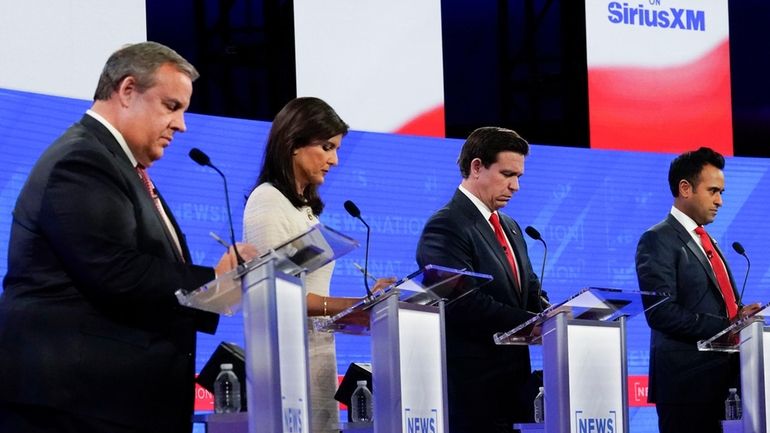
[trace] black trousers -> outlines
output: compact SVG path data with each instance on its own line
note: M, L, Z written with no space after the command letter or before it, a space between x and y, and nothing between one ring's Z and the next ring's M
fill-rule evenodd
M115 423L105 420L68 413L52 408L41 406L12 403L0 402L0 432L5 433L150 433L139 429Z
M479 358L471 368L467 368L468 360L466 362L466 368L448 368L448 407L449 429L452 433L511 433L515 422L531 421L534 395L522 396L530 377L530 370L517 368L514 364L504 365Z
M712 402L710 403L684 404L667 404L657 403L656 408L659 420L658 423L660 433L685 433L689 432L708 433L722 433L721 421L724 416L724 402Z

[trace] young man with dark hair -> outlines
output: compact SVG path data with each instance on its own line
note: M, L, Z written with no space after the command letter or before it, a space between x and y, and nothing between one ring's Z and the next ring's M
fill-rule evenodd
M725 189L724 157L708 148L702 148L679 155L670 165L669 182L674 201L668 217L641 235L636 252L636 267L640 290L671 295L667 300L646 312L646 319L652 331L650 352L649 401L656 403L660 433L702 432L721 432L720 420L724 412L723 403L728 394L728 388L738 383L738 356L725 353L697 351L697 341L710 338L729 325L732 320L755 311L758 304L742 307L732 275L722 253L703 227L714 221L722 204L722 195Z
M499 212L519 189L519 179L524 173L524 160L529 151L528 143L512 130L493 127L476 129L464 143L458 161L463 180L451 200L428 220L418 244L417 261L420 266L432 264L492 275L494 279L469 295L449 305L446 310L446 333L449 423L452 433L471 433L480 432L511 433L514 421L527 421L533 396L524 398L524 404L519 403L531 370L528 347L524 346L496 346L493 340L493 334L510 330L534 316L542 308L537 295L540 283L531 266L521 228L513 219Z

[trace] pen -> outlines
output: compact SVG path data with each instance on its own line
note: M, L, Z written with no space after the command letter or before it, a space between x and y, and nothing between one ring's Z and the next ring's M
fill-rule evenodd
M229 244L220 237L214 232L210 230L209 234L212 238L227 249L229 250L230 246Z
M365 270L362 266L355 262L353 262L354 267L355 267L363 274L364 274L369 278L375 282L377 282L377 278L375 277L371 274L366 271Z

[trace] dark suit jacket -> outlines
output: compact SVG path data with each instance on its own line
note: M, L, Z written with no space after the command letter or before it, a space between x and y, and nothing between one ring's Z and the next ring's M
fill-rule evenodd
M708 259L688 232L671 214L666 219L645 232L639 240L636 255L636 266L640 290L671 294L670 299L646 312L647 321L652 330L651 336L649 390L649 401L675 404L723 401L726 397L729 384L736 382L738 373L737 358L722 353L697 351L697 341L710 338L729 325L724 301ZM735 284L728 268L728 272L734 289ZM716 248L726 265L722 252Z
M196 329L214 332L218 317L179 307L173 293L180 288L192 289L214 278L213 269L181 263L150 197L121 147L105 127L87 114L48 148L38 160L20 194L14 210L9 247L9 265L0 302L0 399L21 403L47 406L70 412L160 431L189 431L191 427ZM191 260L183 237L174 223L188 264Z
M457 190L450 202L427 221L417 248L417 261L420 266L433 264L493 275L493 280L475 292L449 305L446 310L447 365L450 384L450 411L454 406L452 400L464 394L472 393L479 406L494 407L493 400L498 399L498 392L491 388L481 395L469 388L485 381L492 387L498 387L498 391L516 392L509 387L522 385L530 373L529 350L524 346L496 346L492 334L510 330L532 317L540 308L536 300L539 282L532 269L521 229L513 219L499 212L501 224L514 250L522 282L522 292L515 290L512 271L491 227L474 205L461 191ZM452 379L466 377L468 382ZM458 415L450 413L450 418Z

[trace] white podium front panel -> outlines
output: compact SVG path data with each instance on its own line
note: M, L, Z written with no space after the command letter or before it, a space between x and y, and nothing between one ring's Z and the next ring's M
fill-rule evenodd
M442 355L441 316L435 311L422 311L407 309L399 309L400 365L401 377L402 429L403 433L415 433L420 432L441 433L445 432L443 406L444 385L442 371Z
M283 433L300 433L309 431L307 384L307 375L308 369L305 342L305 335L306 321L296 319L304 316L305 303L304 298L304 291L302 287L282 279L276 279L276 304L277 308L279 351L281 387L281 402L283 417Z
M622 331L620 327L610 326L590 326L569 324L568 329L569 389L570 433L591 432L603 432L624 433L623 386L624 373L622 363ZM553 397L546 394L546 399Z
M309 418L308 375L306 347L307 341L306 329L307 321L304 291L301 279L275 272L275 260L271 260L250 271L244 276L243 311L246 352L246 369L249 428L249 433L309 433Z
M762 329L762 336L763 343L762 347L763 355L762 357L764 362L763 368L764 382L764 392L762 393L765 401L763 414L765 419L762 431L766 432L770 431L770 426L768 422L768 414L770 414L770 399L767 394L767 390L770 390L770 373L770 330Z

